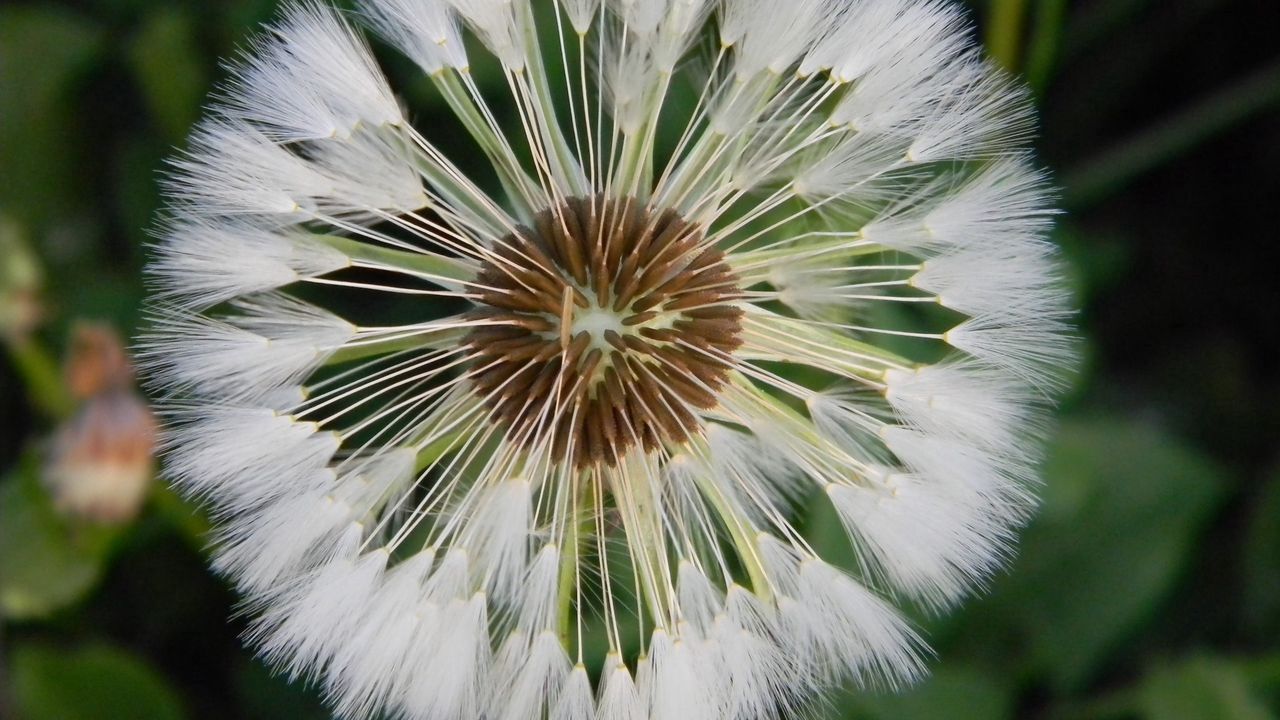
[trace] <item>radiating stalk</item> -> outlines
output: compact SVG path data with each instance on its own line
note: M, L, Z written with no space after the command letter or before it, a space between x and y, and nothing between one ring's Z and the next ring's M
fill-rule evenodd
M480 112L471 96L459 79L456 71L444 70L432 76L433 81L450 107L491 162L508 197L516 207L519 215L527 219L532 217L538 209L536 184L519 164L510 148L502 138L498 137Z
M425 251L415 252L395 249L332 235L311 235L313 239L341 252L355 262L406 272L439 282L463 285L474 280L477 270L472 263L462 259L449 257Z

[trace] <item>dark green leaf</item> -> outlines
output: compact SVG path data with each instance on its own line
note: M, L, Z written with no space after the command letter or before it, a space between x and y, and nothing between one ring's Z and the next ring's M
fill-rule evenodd
M1243 673L1231 663L1213 658L1199 658L1176 665L1155 668L1145 679L1141 694L1143 717L1149 720L1266 720L1275 717L1252 692Z
M102 53L102 32L90 21L67 10L35 5L0 7L0 165L8 179L21 178L21 182L0 182L0 206L4 206L28 227L43 229L47 222L68 223L68 208L84 209L78 199L83 191L84 176L77 169L76 81Z
M247 720L276 720L281 717L293 720L327 720L331 715L316 696L315 692L300 682L292 683L282 676L273 674L258 661L245 663L237 668L235 676L236 689Z
M1202 529L1221 499L1221 471L1212 462L1157 429L1138 421L1071 421L1063 427L1047 461L1043 511L1026 533L1014 567L986 609L997 624L1014 625L1027 642L1032 671L1045 674L1059 692L1079 687L1100 671L1102 662L1128 636L1148 620L1157 604L1167 597L1185 566Z
M151 14L129 48L129 61L151 111L170 142L176 144L182 139L198 114L208 81L198 53L198 47L191 18L179 7L170 7Z
M964 718L968 720L997 720L1013 717L1013 695L1007 683L973 669L957 667L939 669L936 673L916 687L896 695L882 695L868 694L850 695L842 704L844 711L842 716L851 720L948 720L954 718Z
M54 509L49 498L36 479L38 464L28 461L20 471L0 483L0 616L18 619L42 617L78 601L94 586L102 573L106 557L119 532L116 528L81 525L63 519Z
M12 689L16 708L24 720L180 720L184 715L179 699L163 678L141 660L115 648L102 646L88 647L67 652L46 645L23 645L14 649L12 656Z
M1280 474L1276 474L1263 489L1254 508L1244 550L1243 565L1244 583L1244 605L1245 619L1255 631L1274 638L1280 631Z

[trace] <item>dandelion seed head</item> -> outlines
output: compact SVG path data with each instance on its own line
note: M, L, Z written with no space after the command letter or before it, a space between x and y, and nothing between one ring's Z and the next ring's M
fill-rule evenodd
M472 330L464 341L473 346L480 368L471 381L507 434L531 445L549 438L555 460L570 458L577 467L603 463L613 467L635 445L652 452L663 446L677 446L700 430L702 424L689 408L712 410L717 392L727 381L733 352L740 346L742 310L732 304L742 293L720 250L700 247L705 232L670 212L651 215L633 197L614 201L573 198L563 207L538 213L534 227L505 239L497 256L476 277L482 289L474 316L489 324ZM557 424L548 424L548 410L559 410Z
M290 676L317 681L340 716L456 720L738 720L800 717L811 700L838 682L897 689L924 674L928 650L901 608L943 611L975 591L1002 565L1032 508L1045 410L1072 360L1068 304L1051 244L1052 194L1024 148L1030 120L1025 94L973 49L964 15L944 0L803 0L783 8L762 0L365 0L351 17L311 0L294 3L244 52L168 178L169 210L150 264L153 321L139 358L160 405L167 475L177 488L208 505L217 521L212 564L243 593L253 646ZM404 109L359 23L410 60L466 135L444 147L432 121ZM855 566L839 568L807 542L799 512L825 502L849 535ZM486 173L463 170L462 156L483 159ZM483 59L494 83L470 72Z

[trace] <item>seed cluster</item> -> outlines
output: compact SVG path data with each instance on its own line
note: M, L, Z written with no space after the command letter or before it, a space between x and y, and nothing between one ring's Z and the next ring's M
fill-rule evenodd
M571 461L580 468L603 463L613 467L628 449L642 445L647 451L683 442L700 430L696 409L712 409L732 367L731 353L740 346L742 310L733 303L741 297L738 280L718 249L702 247L703 229L669 210L653 210L633 198L574 198L535 217L535 228L522 228L501 240L475 281L479 307L471 315L484 322L465 338L474 355L470 381L513 440L531 446L549 441L556 462Z

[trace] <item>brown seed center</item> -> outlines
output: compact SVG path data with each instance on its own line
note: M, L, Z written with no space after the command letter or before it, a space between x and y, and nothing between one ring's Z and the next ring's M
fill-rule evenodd
M477 278L478 308L471 315L486 323L473 329L465 340L474 355L469 380L512 440L531 448L548 447L556 463L570 460L577 466L616 465L627 450L640 446L651 452L665 445L679 445L701 430L699 411L713 409L733 363L731 355L740 345L742 310L734 303L742 297L739 282L720 251L704 245L704 229L667 210L653 210L633 198L575 198L535 217L535 228L522 228L501 240Z

